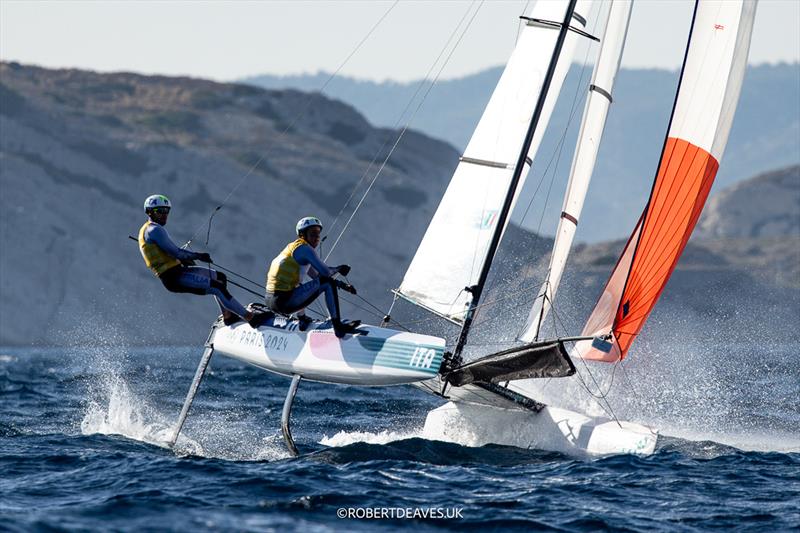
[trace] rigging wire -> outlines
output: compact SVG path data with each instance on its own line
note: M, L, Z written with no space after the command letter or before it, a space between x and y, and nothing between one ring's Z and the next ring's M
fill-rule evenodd
M210 237L211 224L214 217L228 201L232 196L267 157L270 156L275 148L275 144L272 144L265 155L261 155L257 160L240 179L227 195L221 203L213 209L207 221L199 225L190 238L184 246L187 247L191 244L203 226L208 225L207 232L206 246ZM338 74L386 18L399 2L401 0L395 0L341 63L316 92L321 93ZM301 106L300 110L289 124L285 126L279 135L284 135L294 127L297 123L308 111L311 103L316 94L312 92L307 95L304 102Z
M379 308L360 295L355 295L359 298L365 303L373 309L372 313L376 316L382 318L389 313L385 313ZM390 322L392 322L401 328L408 332L413 331L401 323L393 319L390 319ZM354 302L349 302L352 304L357 306ZM360 308L364 309L363 307Z
M368 195L371 191L375 183L381 174L387 163L402 139L413 120L425 101L431 90L436 84L444 69L477 15L485 0L481 0L464 29L451 49L433 80L425 92L421 100L397 138L395 142L366 190L332 246L328 254L329 256L336 247Z
M634 382L628 376L627 370L623 360L619 365L622 370L624 376L623 383L628 387L630 391L639 403L643 403L642 397L635 388L633 384Z
M578 357L595 386L598 392L594 393L589 387L580 372L576 372L577 379L581 384L584 389L598 404L621 428L622 426L607 397L613 385L614 379L616 372L616 368L620 361L615 362L612 372L611 379L607 390L603 392L601 387L585 360L580 357ZM563 323L555 308L552 308L553 318L554 322L558 321L562 328L564 327Z
M558 144L558 154L556 157L555 165L545 199L536 233L540 235L542 225L549 201L550 196L561 159L562 152L566 142L566 137L569 126L573 121L579 100L582 103L586 98L587 92L580 90L583 85L586 72L586 65L588 61L588 48L584 60L578 85L576 87L568 122L568 126L564 130Z
M432 63L425 75L419 82L414 93L408 100L403 110L398 117L392 129L397 129L403 122L404 118L424 86L428 83L431 74L439 62L459 29L474 5L474 1L464 13L458 23L453 30L434 61ZM369 174L375 163L383 152L385 148L389 145L391 138L387 136L380 148L376 151L374 156L359 180L353 188L349 196L336 216L330 227L330 233L335 228L341 216L354 197L356 193ZM410 125L410 118L403 131ZM402 136L402 132L398 135ZM333 251L331 250L328 255Z
M522 29L527 23L527 21L525 21L521 18L527 13L529 5L531 0L527 0L521 12L520 18L518 22L517 33L515 39L515 47L518 42Z
M531 0L527 0L518 21L516 38L515 39L515 48L518 43L521 34L524 27L527 23L522 18L526 13ZM480 236L476 234L475 243L473 247L473 257L470 269L469 279L473 278L478 252L478 243ZM486 206L488 195L484 194L484 203L481 210L481 215L482 219L487 216ZM488 283L485 289L485 292L490 292L493 287L492 281ZM479 305L475 309L475 313L477 313ZM499 131L497 136L499 139ZM484 249L484 255L486 252Z

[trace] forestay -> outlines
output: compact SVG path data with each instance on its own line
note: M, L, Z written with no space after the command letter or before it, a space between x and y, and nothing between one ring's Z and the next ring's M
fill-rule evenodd
M588 95L570 174L546 279L540 289L519 339L525 342L532 342L537 339L542 322L547 314L554 299L567 261L593 171L609 108L612 102L613 87L624 47L633 2L612 2L598 57Z
M475 284L485 260L488 247L497 225L497 217L506 195L523 142L555 45L560 23L566 12L567 0L537 2L530 13L510 59L472 137L398 291L400 295L440 315L455 321L462 321L470 298L464 289ZM538 148L565 76L573 57L578 34L568 33L534 138L528 153L528 167ZM589 0L578 0L572 26L584 29ZM555 26L530 20L559 21Z
M658 171L648 203L583 331L583 335L612 335L610 352L598 350L588 340L578 343L575 349L577 354L586 359L609 361L621 360L642 328L675 267L697 221L716 174L728 137L743 79L756 7L756 0L703 0L697 4L679 88Z

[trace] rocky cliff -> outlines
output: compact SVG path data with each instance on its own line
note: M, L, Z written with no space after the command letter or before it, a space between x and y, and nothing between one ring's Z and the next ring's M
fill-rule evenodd
M44 69L2 62L0 72L0 344L201 344L217 311L211 298L167 293L144 266L135 243L128 239L144 221L141 205L147 194L166 193L175 205L167 228L179 244L193 237L193 250L208 250L218 263L261 283L269 260L293 237L294 221L310 213L323 218L329 237L322 250L329 250L363 191L374 173L373 157L381 160L399 132L373 127L349 105L292 90L273 91L194 79ZM697 325L725 323L727 330L759 329L778 333L798 328L800 284L797 225L797 172L795 168L760 176L713 195L696 238L690 244L648 328L673 327L691 313L701 313ZM444 143L412 131L406 132L329 262L352 264L351 280L369 302L385 309L436 207L457 162L457 151ZM507 232L485 299L484 326L475 338L494 341L519 326L547 261L551 240L512 226ZM558 301L567 328L579 328L614 263L622 241L576 247ZM346 313L375 321L375 311L362 300L352 298ZM235 294L245 301L259 299L234 287ZM401 305L394 314L405 321ZM209 228L209 216L221 205Z
M129 239L144 221L142 202L148 194L161 193L169 196L175 205L167 228L178 244L194 237L193 250L209 250L216 262L261 282L268 262L293 235L295 221L310 213L323 219L334 238L348 216L376 169L372 159L386 154L398 132L373 127L347 104L291 90L268 91L244 85L215 83L204 80L44 69L3 62L0 67L0 285L3 297L0 312L0 344L89 342L93 340L126 343L196 343L202 341L217 310L211 298L168 294L144 267L136 244ZM371 301L386 303L389 289L399 284L404 268L430 219L458 158L456 151L446 144L409 130L405 135L331 259L334 264L349 262L353 267L351 278ZM209 215L221 203L210 229L210 242L205 246ZM352 191L356 196L340 215ZM256 297L239 292L243 300Z

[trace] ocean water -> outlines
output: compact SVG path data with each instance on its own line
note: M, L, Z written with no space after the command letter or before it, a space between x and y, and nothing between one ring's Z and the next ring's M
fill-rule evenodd
M629 371L625 378L640 382L635 403L608 397L618 414L659 427L662 435L652 456L575 457L553 452L497 446L473 448L421 438L425 414L442 402L409 386L373 389L302 382L293 409L293 430L301 455L295 459L286 452L279 431L281 409L289 380L216 355L175 450L165 447L201 354L201 348L127 348L100 345L89 348L0 349L0 530L19 531L51 530L176 531L236 530L375 531L411 528L421 531L445 529L591 531L681 531L728 530L795 531L800 529L800 375L795 344L746 355L752 366L722 365L714 376L687 370L648 380L636 377L654 373L655 356ZM624 388L619 375L613 389ZM543 395L557 388L549 383Z

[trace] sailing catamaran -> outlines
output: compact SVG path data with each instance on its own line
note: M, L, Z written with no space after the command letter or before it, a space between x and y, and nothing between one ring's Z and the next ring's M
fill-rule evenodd
M301 379L368 386L412 384L449 401L426 416L424 436L475 445L491 443L595 454L622 453L650 454L655 448L658 433L644 425L590 416L545 405L536 400L532 380L570 376L576 372L572 358L618 363L624 358L672 273L700 214L724 150L743 79L757 0L697 0L673 111L650 199L580 336L540 339L541 326L556 296L596 158L627 31L631 2L612 1L602 39L585 31L590 0L539 1L525 17L518 42L399 288L394 294L462 328L451 352L444 338L366 325L339 340L327 322L300 332L297 321L277 315L256 330L245 324L214 324L170 444L175 444L212 354L216 352L292 378L282 414L282 431L289 451L298 454L289 427L292 403ZM541 285L515 347L465 362L464 353L494 257L545 130L577 44L583 38L601 42L546 280Z

